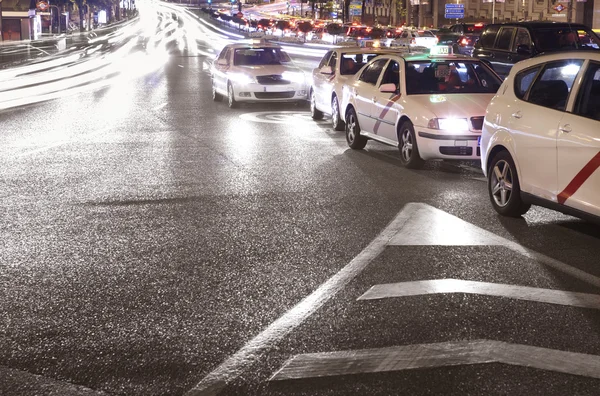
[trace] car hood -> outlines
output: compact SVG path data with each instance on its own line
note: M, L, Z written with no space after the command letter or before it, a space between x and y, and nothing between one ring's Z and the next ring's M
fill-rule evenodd
M420 109L419 114L423 115L419 121L415 121L415 124L425 126L431 118L468 118L476 116L484 116L487 106L495 94L459 94L454 93L450 94L424 95L411 95L407 96L408 100L416 107Z
M250 65L246 66L237 66L235 71L242 72L246 72L252 75L264 75L281 74L284 72L297 72L299 73L303 71L296 66L292 65L265 65L255 66Z

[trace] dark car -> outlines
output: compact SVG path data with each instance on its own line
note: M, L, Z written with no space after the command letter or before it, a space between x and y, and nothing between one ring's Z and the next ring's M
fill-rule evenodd
M453 25L448 28L441 28L435 33L438 38L438 44L452 46L453 52L471 56L474 46L484 29L485 25L482 23L462 23Z
M600 38L588 27L582 24L547 22L511 22L500 24L492 24L487 26L475 46L472 55L477 58L483 59L490 63L496 72L503 77L507 76L513 65L519 61L530 58L541 53L569 50L600 50Z

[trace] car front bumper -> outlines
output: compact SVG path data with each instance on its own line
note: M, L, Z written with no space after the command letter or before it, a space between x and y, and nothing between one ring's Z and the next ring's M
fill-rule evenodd
M416 127L417 143L419 153L424 160L432 159L480 160L480 138L481 134L479 131L475 132L465 131L457 132Z
M299 101L308 99L308 90L307 86L298 84L274 85L266 85L255 83L250 83L246 84L234 84L233 88L236 101L243 102L257 101L264 102Z

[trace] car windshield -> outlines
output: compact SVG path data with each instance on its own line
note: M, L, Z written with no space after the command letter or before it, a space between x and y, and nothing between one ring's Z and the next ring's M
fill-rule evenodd
M233 62L235 66L244 66L267 65L278 65L291 62L291 60L288 54L279 48L266 47L262 48L241 48L235 50Z
M407 94L435 94L458 93L496 93L501 84L501 80L483 63L477 61L459 60L429 60L425 61L413 61L407 62L405 75L406 79Z
M554 51L564 49L600 49L600 40L596 34L589 29L577 28L553 27L535 28L534 42L538 52L543 52Z

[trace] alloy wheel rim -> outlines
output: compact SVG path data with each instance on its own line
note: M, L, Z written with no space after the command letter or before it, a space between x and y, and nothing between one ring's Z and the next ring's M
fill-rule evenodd
M347 129L347 133L349 142L353 142L355 138L355 123L353 115L350 115L348 119Z
M513 187L513 179L511 167L505 160L500 160L495 165L492 171L490 185L492 196L496 204L500 207L505 207L511 199Z
M402 139L401 154L403 158L405 161L409 161L411 157L412 153L412 142L411 135L409 130L404 130L402 134Z
M231 85L229 85L228 92L228 97L229 105L232 105L234 101L233 89Z
M314 92L314 90L311 94L311 98L310 105L311 115L314 116L315 114L316 106L315 102L316 100Z
M332 102L332 122L334 127L337 127L338 122L339 118L339 112L338 107L337 98L334 98Z

